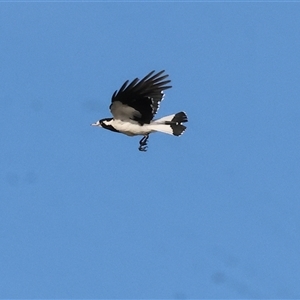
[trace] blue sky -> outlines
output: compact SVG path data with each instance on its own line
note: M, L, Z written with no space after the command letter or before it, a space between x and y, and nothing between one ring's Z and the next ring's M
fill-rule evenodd
M0 191L0 298L176 298L300 298L300 259L300 219L300 145L299 140L300 116L300 28L300 3L200 3L135 3L4 3L0 3L1 71L0 108L1 112ZM157 117L184 110L189 116L188 130L179 138L158 133L150 137L148 153L137 151L139 137L132 138L89 126L92 122L111 115L108 108L112 93L128 79L141 78L151 71L164 69L171 77L173 88L167 91Z

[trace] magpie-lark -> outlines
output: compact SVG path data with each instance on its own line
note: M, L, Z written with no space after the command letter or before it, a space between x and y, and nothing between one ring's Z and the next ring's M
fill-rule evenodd
M98 126L115 132L119 132L130 136L143 135L143 137L140 141L140 145L138 149L141 151L146 151L149 134L155 132L161 132L174 135L175 136L179 136L185 131L186 126L180 124L188 121L186 114L182 112L170 115L154 120L153 119L159 108L160 104L164 97L164 90L171 88L168 84L172 81L168 80L164 80L170 75L164 74L164 70L155 74L154 70L140 80L138 78L134 79L130 84L128 79L117 92L117 89L112 96L110 108L113 118L104 118L92 124L94 126Z

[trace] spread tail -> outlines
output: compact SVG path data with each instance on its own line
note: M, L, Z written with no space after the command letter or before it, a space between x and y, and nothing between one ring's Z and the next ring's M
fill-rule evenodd
M175 114L174 114L158 119L154 121L150 124L153 131L157 131L169 134L176 136L180 136L185 131L186 127L180 123L188 122L188 120L187 116L184 112L180 112Z

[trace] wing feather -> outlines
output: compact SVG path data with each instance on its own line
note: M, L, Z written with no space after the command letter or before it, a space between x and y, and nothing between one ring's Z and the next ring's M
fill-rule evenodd
M110 108L112 113L115 118L126 118L135 120L142 124L150 122L159 109L159 105L164 96L163 90L171 88L169 84L172 80L165 80L169 76L168 74L162 75L165 71L163 70L159 72L152 71L140 80L136 77L130 84L128 80L122 85L118 92L116 90L112 96L112 101Z

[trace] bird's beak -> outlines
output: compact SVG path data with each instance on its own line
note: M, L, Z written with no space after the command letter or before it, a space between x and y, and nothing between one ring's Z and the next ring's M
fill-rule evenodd
M91 126L95 126L102 127L99 121L96 122L91 124Z

